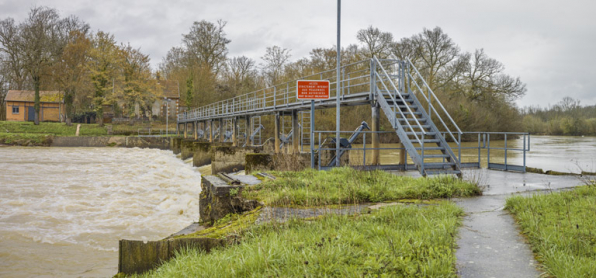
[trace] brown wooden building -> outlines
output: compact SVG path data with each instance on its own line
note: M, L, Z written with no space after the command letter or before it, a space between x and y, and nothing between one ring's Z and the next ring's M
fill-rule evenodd
M34 121L35 110L34 109L34 103L35 91L28 91L10 90L7 94L5 99L6 105L6 121ZM62 122L65 114L65 108L63 100L63 93L58 91L40 91L40 121L45 121Z

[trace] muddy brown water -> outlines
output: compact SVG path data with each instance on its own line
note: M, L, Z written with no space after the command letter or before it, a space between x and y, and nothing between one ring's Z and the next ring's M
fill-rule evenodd
M117 271L118 239L158 240L178 231L199 218L197 197L200 192L200 175L198 171L174 156L170 151L143 149L106 148L36 148L6 147L0 149L0 277L112 277Z

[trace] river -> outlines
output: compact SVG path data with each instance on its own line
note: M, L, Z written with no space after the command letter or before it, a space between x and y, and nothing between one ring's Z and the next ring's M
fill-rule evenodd
M66 148L0 147L0 277L112 277L117 271L118 239L158 240L176 232L198 219L198 195L200 191L200 173L168 151L148 149L102 148Z
M44 148L0 147L0 277L109 277L117 273L118 239L156 240L163 238L198 220L198 195L200 191L200 173L168 151L145 149L101 148ZM531 136L531 151L526 156L528 166L551 170L577 172L581 170L596 172L596 137ZM394 150L382 150L381 155L382 163L396 163L398 151ZM523 157L520 153L510 152L508 162L521 165ZM461 156L469 161L477 159L477 149L464 151ZM522 139L513 139L508 142L509 147L522 148ZM491 141L491 147L502 146L503 141ZM491 157L491 161L499 162L503 158ZM396 144L383 144L383 147L396 147ZM487 152L484 148L482 155L485 161ZM473 141L465 146L478 146ZM492 151L491 156L498 155L498 151ZM371 157L367 150L367 160Z

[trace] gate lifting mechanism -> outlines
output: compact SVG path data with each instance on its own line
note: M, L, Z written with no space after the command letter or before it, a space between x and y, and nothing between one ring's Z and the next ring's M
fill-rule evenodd
M341 157L345 152L345 150L351 148L352 146L351 144L355 141L358 136L362 131L364 129L370 130L369 126L368 125L365 121L363 121L360 126L356 129L350 137L349 139L341 138L340 139L340 144L341 148L339 152L339 157L338 155L334 156L328 165L330 167L336 165L336 161L338 158L341 159ZM336 142L336 138L332 138L332 143L335 144Z
M253 132L250 137L250 141L254 143L254 139L257 134L263 129L264 129L264 126L261 124L259 124L259 125ZM246 141L245 144L242 146L245 147L246 145Z

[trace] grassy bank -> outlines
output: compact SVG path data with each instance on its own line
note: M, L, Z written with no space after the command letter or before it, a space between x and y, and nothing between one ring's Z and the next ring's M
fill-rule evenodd
M507 200L506 208L513 213L523 232L529 240L536 257L544 266L547 273L555 277L594 277L596 268L596 222L594 218L596 214L596 184L577 188L571 191L534 196L526 198L520 196L512 197Z
M18 122L0 121L0 134L4 134L8 133L13 134L34 134L43 135L66 136L75 136L76 132L77 124L73 124L72 126L68 126L64 123L43 122L38 125L34 125L33 122ZM80 136L98 136L107 135L106 127L101 127L96 124L81 124L80 132Z
M351 216L330 215L313 220L295 220L282 224L272 224L252 227L241 234L242 240L239 244L215 250L208 254L195 250L184 251L175 258L158 269L142 276L147 277L340 277L385 276L410 277L418 276L439 277L456 277L454 243L462 210L453 204L445 201L425 207L396 205L367 214Z
M424 179L393 175L384 171L359 171L344 167L325 171L308 170L299 172L271 172L278 179L272 180L267 179L260 184L246 188L242 193L244 198L258 200L269 206L319 206L341 204L353 204L371 202L381 202L408 199L427 199L461 197L480 195L481 191L476 185L451 177L446 176L429 178Z

